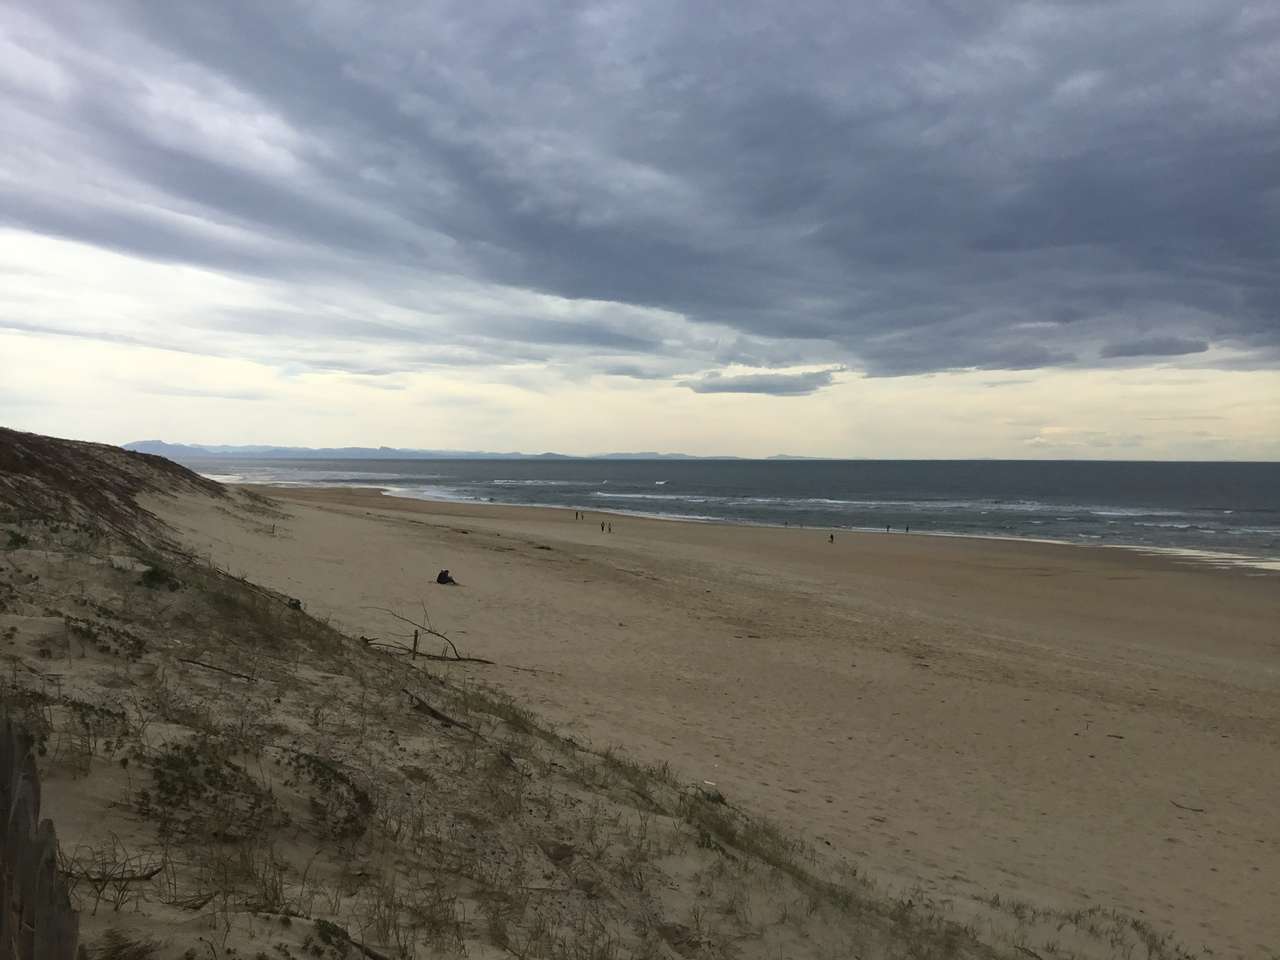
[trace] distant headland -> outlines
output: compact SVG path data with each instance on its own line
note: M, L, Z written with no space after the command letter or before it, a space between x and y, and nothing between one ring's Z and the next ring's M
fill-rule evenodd
M156 440L146 440L124 444L126 450L159 455L175 460L209 458L266 459L314 459L325 460L348 459L380 459L395 460L418 459L521 459L550 460L599 459L624 460L738 460L747 458L731 456L701 456L679 453L641 452L615 452L581 457L553 452L531 453L508 451L471 451L374 447L346 447L324 448L260 445L203 445L172 443ZM764 460L808 460L821 458L785 455L775 455Z

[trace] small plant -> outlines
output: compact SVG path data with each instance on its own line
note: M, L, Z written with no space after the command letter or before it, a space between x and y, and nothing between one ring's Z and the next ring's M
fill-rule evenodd
M182 583L168 570L160 565L151 565L143 572L138 582L142 586L152 590L168 589L171 593L181 589Z

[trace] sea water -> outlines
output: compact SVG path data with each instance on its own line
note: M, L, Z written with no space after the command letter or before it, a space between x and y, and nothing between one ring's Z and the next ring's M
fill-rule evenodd
M538 459L530 460L277 460L200 458L186 463L198 472L224 482L373 487L399 497L561 507L688 520L901 532L1025 538L1230 554L1280 563L1280 463L1039 461L826 461Z

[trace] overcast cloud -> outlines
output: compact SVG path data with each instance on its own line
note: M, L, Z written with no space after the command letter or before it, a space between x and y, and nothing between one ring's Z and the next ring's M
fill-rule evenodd
M807 373L747 374L724 376L714 371L698 379L684 381L683 385L699 393L750 393L783 396L807 395L833 383L833 371L816 371Z
M1161 368L1276 370L1280 353L1280 5L1209 0L1116 0L1112 2L657 3L299 2L0 4L0 328L267 363L281 369L390 376L441 369L513 369L533 363L571 380L600 375L697 391L803 396L856 376L899 377L950 371ZM58 277L101 272L81 302Z

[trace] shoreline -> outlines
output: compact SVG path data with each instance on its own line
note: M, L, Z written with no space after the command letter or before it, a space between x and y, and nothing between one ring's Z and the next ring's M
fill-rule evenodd
M318 484L307 482L272 481L268 482L237 481L226 486L249 489L262 488L293 491L374 491L382 498L399 501L536 511L574 511L655 521L769 530L806 530L862 536L889 535L980 541L1033 544L1129 551L1150 556L1160 556L1210 569L1244 571L1246 576L1263 576L1280 573L1280 556L1274 557L1213 551L1190 547L1067 540L1040 537L952 532L939 530L883 531L874 527L811 526L800 524L781 524L719 517L667 514L621 509L549 504L510 503L504 501L406 495L392 492L398 488L368 484Z

